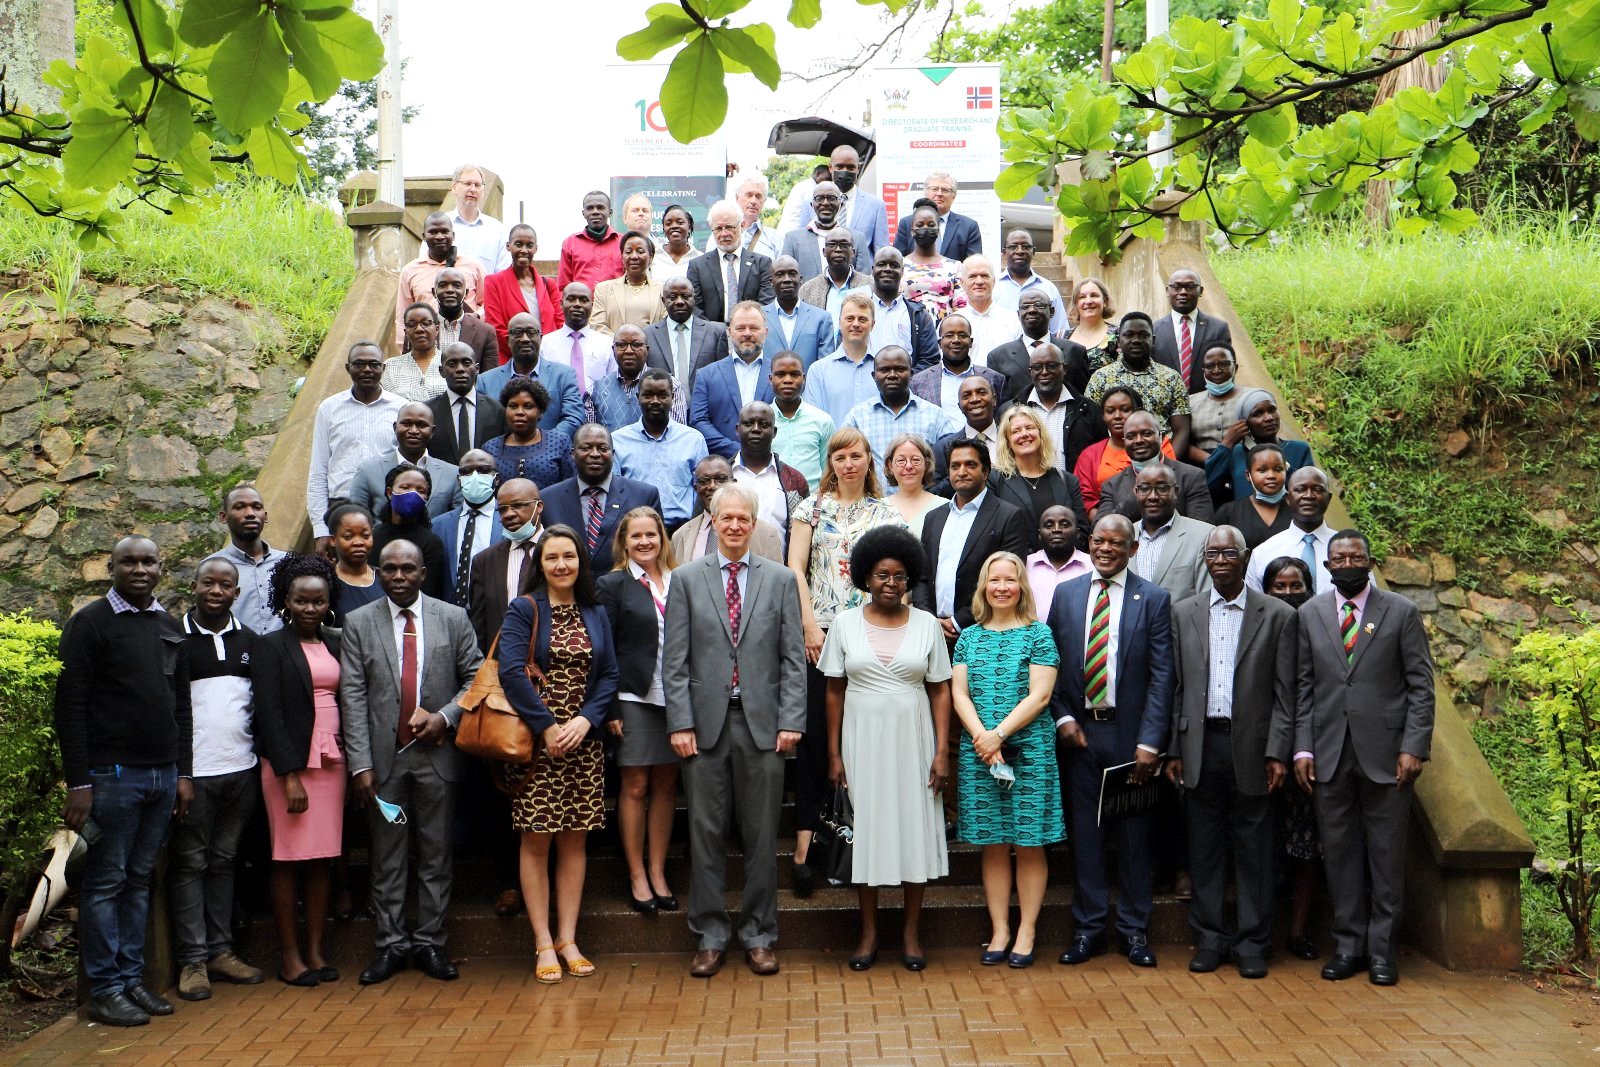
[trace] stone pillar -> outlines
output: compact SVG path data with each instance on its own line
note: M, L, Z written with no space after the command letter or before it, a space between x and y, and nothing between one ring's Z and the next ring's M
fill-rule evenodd
M0 67L5 67L5 85L8 95L41 111L53 111L60 105L59 92L43 83L42 76L53 60L64 59L71 63L75 56L75 6L73 0L0 0Z

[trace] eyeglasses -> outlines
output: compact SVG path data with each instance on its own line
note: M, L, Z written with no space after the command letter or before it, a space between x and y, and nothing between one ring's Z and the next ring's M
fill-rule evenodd
M1196 282L1179 282L1168 284L1166 288L1170 291L1178 291L1182 292L1197 291L1201 288L1200 284Z
M508 329L508 336L513 337L536 337L541 336L541 331L537 329L529 328Z
M496 510L501 514L523 508L531 508L536 509L542 507L542 500L521 500L519 501L509 501L498 503Z
M908 583L908 576L904 573L899 573L893 574L885 572L875 572L870 576L873 581L883 585L904 585Z
M1209 548L1204 550L1203 557L1207 562L1222 561L1238 561L1242 556L1241 550L1235 548L1221 549L1213 549Z
M1364 554L1351 555L1329 556L1327 561L1329 566L1333 568L1346 567L1364 567L1370 562L1369 557Z
M900 456L894 457L891 461L891 466L898 467L910 467L921 466L924 462L921 456Z
M694 479L695 486L702 486L720 485L730 483L733 479L727 475L710 475L706 476L699 476Z
M1135 496L1169 496L1175 492L1174 487L1166 483L1159 483L1155 484L1136 485L1133 490Z

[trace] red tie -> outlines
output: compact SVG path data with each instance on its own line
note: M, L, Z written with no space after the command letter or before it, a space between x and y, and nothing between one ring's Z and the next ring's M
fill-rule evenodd
M1180 366L1180 372L1187 389L1191 370L1193 345L1190 322L1187 316L1181 316L1180 321L1179 352Z
M742 601L737 578L742 564L737 561L727 564L728 578L726 592L726 600L733 646L736 650L738 645L742 607ZM735 657L732 679L732 686L736 691L739 687L739 668Z
M591 486L584 491L587 498L586 535L587 547L592 556L598 545L602 526L603 512L601 501L601 487Z
M397 730L397 745L402 747L412 742L415 735L410 723L411 716L418 703L417 631L413 625L414 615L410 610L403 610L398 614L403 626L403 643L399 718Z

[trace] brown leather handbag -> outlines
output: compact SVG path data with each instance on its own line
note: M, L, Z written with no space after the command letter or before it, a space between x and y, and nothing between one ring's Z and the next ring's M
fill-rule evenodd
M460 703L463 712L456 730L455 743L457 749L469 755L513 765L530 765L536 756L536 739L532 730L511 705L500 682L497 654L499 633ZM525 597L533 611L533 621L526 670L536 693L544 688L545 678L534 658L534 646L537 640L538 620L537 602L531 595Z

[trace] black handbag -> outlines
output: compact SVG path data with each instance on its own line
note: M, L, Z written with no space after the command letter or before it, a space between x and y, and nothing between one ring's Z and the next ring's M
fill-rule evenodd
M813 840L813 852L820 848L818 859L809 865L816 867L833 885L850 884L852 875L854 834L853 825L853 810L846 787L836 786L820 814L819 825Z

